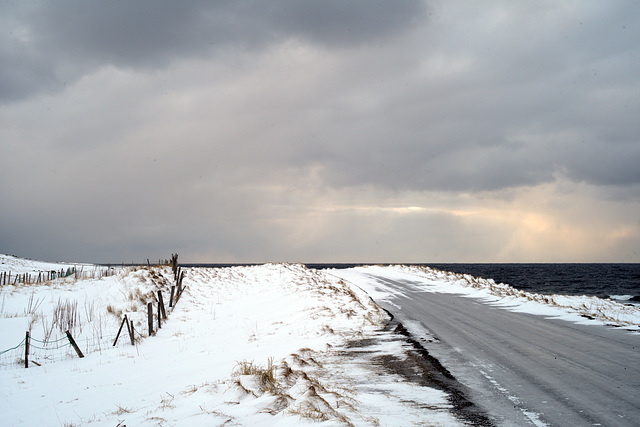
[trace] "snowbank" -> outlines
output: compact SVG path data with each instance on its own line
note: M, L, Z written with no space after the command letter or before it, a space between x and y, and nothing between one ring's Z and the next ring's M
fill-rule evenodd
M159 289L167 300L173 277L170 267L123 268L114 276L85 280L69 277L35 285L16 284L1 287L0 351L19 343L28 328L34 338L58 341L54 350L39 350L29 358L42 366L21 367L21 347L0 357L0 410L7 425L94 425L98 426L151 425L297 425L322 421L324 425L402 425L412 422L460 426L452 411L445 392L407 382L400 376L382 368L380 360L391 357L403 360L409 347L403 338L384 328L389 317L362 290L332 275L299 265L271 264L261 266L214 269L204 268L186 269L185 292L175 307L168 311L168 320L152 338L147 336L146 302L155 301ZM115 348L111 344L124 314L133 321L136 345L121 336ZM86 355L82 360L65 344L63 330L69 329Z

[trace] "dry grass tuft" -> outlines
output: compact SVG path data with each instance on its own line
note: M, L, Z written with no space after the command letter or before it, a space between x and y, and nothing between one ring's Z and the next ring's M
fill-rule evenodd
M78 301L62 301L60 298L54 308L52 326L55 325L63 333L68 330L71 331L75 328L81 326L80 321L80 317L78 311Z
M113 315L118 318L121 318L123 313L121 309L116 309L112 304L108 304L106 308L106 309L108 313Z
M251 376L255 377L259 385L259 389L262 393L269 392L276 394L278 390L275 374L275 370L273 358L272 357L268 359L268 363L266 367L254 364L253 360L249 362L246 360L238 363L234 372L234 376ZM240 384L243 388L245 387Z
M111 413L114 415L121 415L126 413L130 413L135 412L130 408L124 407L120 405L116 405L117 407L117 409Z

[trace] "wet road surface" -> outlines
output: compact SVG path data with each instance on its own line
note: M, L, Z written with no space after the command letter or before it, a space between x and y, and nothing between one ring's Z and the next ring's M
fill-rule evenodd
M409 281L369 275L367 279L399 291L390 300L378 302L404 324L413 325L412 332L423 330L414 337L463 384L468 387L471 401L484 408L497 425L570 425L637 426L640 420L640 334L613 327L574 324L566 321L510 311L474 299L452 294L442 294L420 291Z

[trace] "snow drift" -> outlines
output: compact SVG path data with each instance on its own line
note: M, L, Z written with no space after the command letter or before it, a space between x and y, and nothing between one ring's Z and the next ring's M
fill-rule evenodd
M22 367L21 347L4 353L0 359L0 410L9 425L121 425L221 425L229 422L244 425L296 425L321 421L326 425L398 425L410 421L458 425L445 392L409 383L396 374L385 371L377 361L382 357L404 358L410 349L404 338L384 328L389 318L364 291L330 274L291 264L269 264L251 267L186 269L185 292L176 306L168 310L168 319L152 338L147 335L146 303L155 302L158 289L167 297L174 277L169 266L120 268L115 275L94 279L59 278L45 283L5 285L0 290L0 351L15 346L29 329L33 337L53 342L64 338L63 329L70 330L86 356L80 360L70 347L39 350L30 357L41 366ZM124 315L131 319L135 330L135 346L121 337L114 348L113 340ZM60 326L55 313L58 319L74 319Z

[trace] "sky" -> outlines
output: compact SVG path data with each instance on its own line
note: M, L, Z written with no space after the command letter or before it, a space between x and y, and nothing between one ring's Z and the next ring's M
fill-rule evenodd
M640 3L628 1L455 1L283 0L98 2L0 0L0 253L50 261L129 262L163 259L177 252L183 262L238 263L287 262L427 263L450 262L640 262Z

